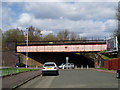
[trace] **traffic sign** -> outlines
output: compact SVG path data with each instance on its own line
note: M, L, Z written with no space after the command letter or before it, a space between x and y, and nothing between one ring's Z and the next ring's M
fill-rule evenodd
M69 57L66 57L66 60L69 60Z

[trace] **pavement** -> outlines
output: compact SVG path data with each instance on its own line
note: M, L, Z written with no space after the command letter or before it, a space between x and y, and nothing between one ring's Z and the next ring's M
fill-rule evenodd
M38 71L32 71L20 73L15 75L7 76L2 78L2 88L16 88L21 85L30 80L40 75L41 75L41 70L36 70Z

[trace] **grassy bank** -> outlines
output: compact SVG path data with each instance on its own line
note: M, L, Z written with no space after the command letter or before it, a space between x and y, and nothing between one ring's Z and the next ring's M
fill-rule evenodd
M17 69L20 71L18 72L24 72L31 71L40 70L38 69L30 69L22 68Z
M102 68L98 68L96 69L103 70L107 70L109 69Z
M112 56L101 54L104 60L105 59L106 60L114 59L117 58Z
M110 55L109 54L105 54L106 51L102 51L98 53L101 54L102 58L106 60L114 59L118 57Z
M107 70L109 69L101 68L97 68L95 69L102 70ZM108 70L111 71L117 71L115 70Z
M33 71L38 70L40 69L35 69L23 68L2 68L4 69L0 69L0 76L2 76L14 74L24 72Z

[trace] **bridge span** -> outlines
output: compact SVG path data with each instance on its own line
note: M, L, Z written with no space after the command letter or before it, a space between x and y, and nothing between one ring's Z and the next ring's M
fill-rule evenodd
M25 42L21 43L17 43L16 50L18 52L97 52L101 51L106 50L107 46L105 41L103 40L84 40L80 41L76 40L78 41L47 41L33 42L29 42L28 47L27 47Z
M89 55L88 53L92 53L101 51L106 50L107 44L106 46L106 41L102 40L81 40L83 41L78 40L76 41L45 41L33 42L29 42L28 46L28 50L29 54L28 55L28 59L27 64L30 66L40 66L46 62L51 61L56 62L57 65L61 65L59 64L67 62L66 61L66 57L69 57L69 61L70 63L74 63L77 67L81 67L82 64L84 68L85 67L88 65L90 66L88 67L94 67L95 62L94 64L93 58L90 58ZM24 62L22 63L26 64L26 55L27 49L26 42L22 42L20 43L16 43L16 52L20 54L20 62ZM88 56L80 55L78 55L83 53L84 53L88 54ZM80 53L78 54L76 53Z

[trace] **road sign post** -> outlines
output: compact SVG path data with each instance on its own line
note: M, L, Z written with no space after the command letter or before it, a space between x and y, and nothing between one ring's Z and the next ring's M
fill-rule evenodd
M66 57L66 62L67 68L68 70L68 63L69 57Z

